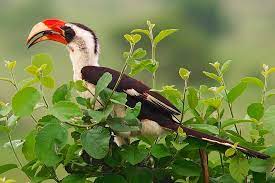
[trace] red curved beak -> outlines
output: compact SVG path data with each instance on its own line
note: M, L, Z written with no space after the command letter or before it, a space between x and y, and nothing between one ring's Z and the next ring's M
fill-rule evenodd
M27 43L28 47L29 48L37 43L42 42L40 41L50 40L62 43L63 44L67 44L67 42L65 38L64 32L62 29L62 28L65 24L65 22L61 20L55 19L47 19L41 22L40 22L33 27L27 39Z

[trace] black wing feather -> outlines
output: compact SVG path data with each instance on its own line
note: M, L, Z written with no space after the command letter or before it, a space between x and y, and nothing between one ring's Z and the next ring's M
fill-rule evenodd
M184 126L176 122L172 118L172 114L180 114L179 110L165 98L159 94L150 90L150 88L141 82L130 77L126 75L123 75L122 79L118 86L116 90L118 92L124 92L129 89L133 89L141 95L137 96L134 96L127 94L127 105L133 107L138 102L142 102L141 110L139 116L140 119L149 119L157 122L160 126L176 131L180 126L188 137L196 138L209 143L226 147L231 147L234 145L232 142L204 133L198 131ZM112 80L108 87L108 88L113 89L117 81L120 74L119 72L109 68L103 67L87 66L82 69L82 79L92 84L96 85L99 79L105 72L109 72L112 76ZM239 145L238 144L237 149L246 154L250 156L265 159L269 158L269 156L264 154L247 148Z
M117 88L116 89L117 92L124 92L128 90L129 89L133 89L141 95L137 96L137 97L140 101L141 102L145 102L155 108L157 108L162 112L168 113L171 115L179 115L181 112L170 102L164 97L158 93L149 90L152 88L150 88L143 83L139 81L124 74ZM87 66L82 69L82 79L95 85L99 79L105 72L109 72L112 76L112 80L108 86L108 88L113 89L119 77L120 73L118 71L105 67ZM128 92L127 95L129 95Z

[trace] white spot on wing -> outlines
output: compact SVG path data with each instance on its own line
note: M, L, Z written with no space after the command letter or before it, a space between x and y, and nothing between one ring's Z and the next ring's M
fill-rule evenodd
M157 105L169 110L170 111L176 114L180 114L178 111L171 107L167 105L161 101L157 99L151 95L148 94L146 98L147 100Z
M138 96L141 94L134 89L128 89L123 91L129 95L134 96Z
M234 147L232 144L225 142L221 142L219 141L206 138L200 138L203 140L207 141L211 143L214 143L222 145L229 147L235 148ZM237 146L237 149L245 151L246 151L248 150L239 146Z

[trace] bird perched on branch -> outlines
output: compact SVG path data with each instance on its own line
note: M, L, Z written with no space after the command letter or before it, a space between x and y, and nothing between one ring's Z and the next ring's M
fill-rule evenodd
M32 29L27 39L28 48L42 41L51 40L61 43L67 46L72 64L73 68L73 80L85 80L90 90L94 90L96 84L99 79L105 72L109 72L112 76L112 80L108 87L118 92L123 92L127 94L127 106L134 107L139 102L141 102L141 109L138 117L142 125L140 132L143 136L148 134L157 136L162 134L167 129L177 132L178 128L181 127L188 137L196 138L209 143L226 147L233 147L233 143L215 136L209 135L184 126L177 122L173 117L182 113L172 104L168 100L158 93L150 90L150 88L141 82L126 75L122 75L121 81L118 84L116 88L115 85L121 73L108 67L102 67L98 65L99 53L99 46L98 39L94 31L84 25L77 23L70 23L56 19L47 19L35 25ZM247 155L263 159L269 158L269 156L239 145L236 148ZM114 110L118 115L123 115L124 106L117 105ZM87 93L85 97L91 97ZM130 131L127 135L131 136ZM117 139L121 138L117 135Z

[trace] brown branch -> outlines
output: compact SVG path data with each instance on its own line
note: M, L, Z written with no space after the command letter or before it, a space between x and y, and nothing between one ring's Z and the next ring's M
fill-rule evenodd
M201 163L203 178L203 182L205 183L209 183L209 178L208 163L208 157L207 152L203 149L199 149L200 159L201 159Z

